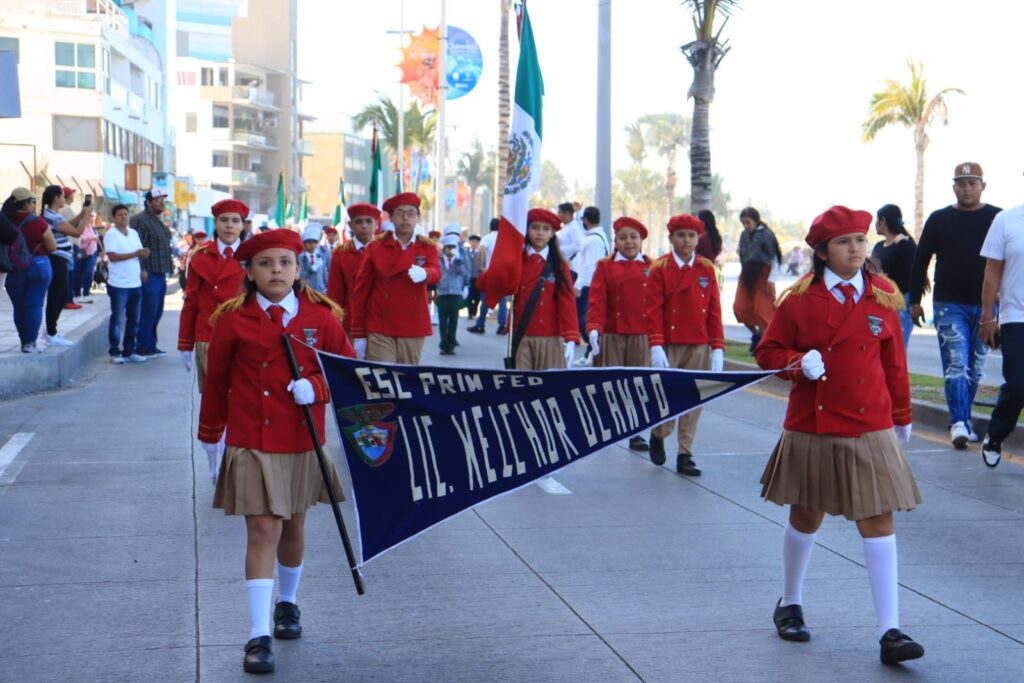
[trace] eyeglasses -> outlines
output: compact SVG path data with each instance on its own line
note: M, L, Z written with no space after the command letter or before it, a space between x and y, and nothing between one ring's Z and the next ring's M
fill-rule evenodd
M391 213L395 218L412 217L417 216L420 212L416 209L398 209Z

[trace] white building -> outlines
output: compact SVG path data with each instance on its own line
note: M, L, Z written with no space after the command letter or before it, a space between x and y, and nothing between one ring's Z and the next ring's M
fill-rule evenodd
M31 172L37 172L37 191L49 179L113 201L135 200L134 193L124 193L125 163L150 163L156 172L171 170L168 148L167 87L165 76L167 38L174 26L168 0L143 0L122 6L111 0L39 0L18 3L5 2L0 18L0 51L15 51L18 55L22 118L0 119L0 195L14 187L31 185Z

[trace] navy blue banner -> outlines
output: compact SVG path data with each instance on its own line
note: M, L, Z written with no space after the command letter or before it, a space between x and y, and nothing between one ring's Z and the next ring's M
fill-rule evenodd
M530 483L599 450L774 374L770 372L707 372L637 368L580 369L536 372L393 365L352 359L318 352L331 393L335 415L351 476L360 542L359 565L438 523L477 504Z

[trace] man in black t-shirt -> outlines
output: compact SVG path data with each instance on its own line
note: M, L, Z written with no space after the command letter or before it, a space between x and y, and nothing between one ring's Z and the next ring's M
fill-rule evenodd
M978 441L971 422L971 409L990 349L978 336L982 311L981 296L986 260L979 255L993 218L1001 209L982 203L981 196L985 186L982 167L973 161L956 165L953 189L957 203L932 213L925 223L915 257L910 280L910 312L915 324L920 326L925 318L921 302L928 268L933 255L936 259L933 297L934 317L945 383L945 397L949 411L950 437L955 448L964 449L970 441Z

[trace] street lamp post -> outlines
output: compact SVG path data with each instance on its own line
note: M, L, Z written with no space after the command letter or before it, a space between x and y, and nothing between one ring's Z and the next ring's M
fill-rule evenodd
M611 36L611 8L612 0L598 0L598 39L597 92L596 153L595 204L599 208L604 229L609 236L612 222L611 211L611 133L610 110L611 77L610 70Z
M435 202L435 230L443 230L445 218L445 197L446 169L445 165L446 157L445 110L447 94L447 80L446 59L448 43L448 30L446 18L446 0L441 0L441 18L439 52L437 66L438 89L437 93L438 103L437 107L438 117L437 151L438 157L437 164Z

